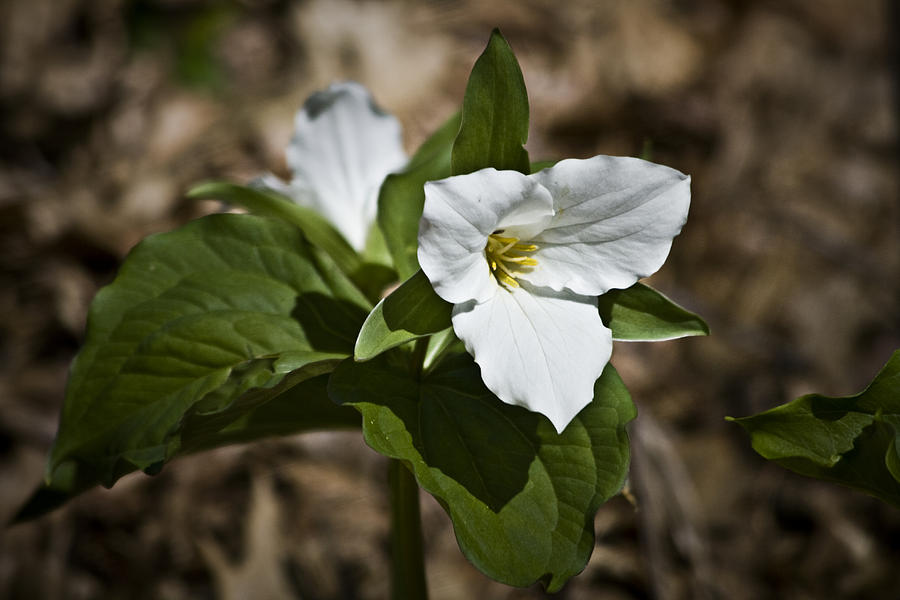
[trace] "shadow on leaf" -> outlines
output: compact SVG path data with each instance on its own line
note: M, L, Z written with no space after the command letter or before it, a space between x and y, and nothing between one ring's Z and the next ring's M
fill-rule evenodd
M368 313L355 303L316 292L298 294L291 316L299 322L312 348L320 352L336 352L352 354L357 335Z
M528 480L529 468L537 456L539 416L524 409L503 403L483 386L478 368L468 355L459 355L444 362L439 370L418 381L405 369L392 365L383 357L363 364L347 360L335 370L329 388L330 396L339 403L369 403L388 410L387 419L380 426L379 436L401 435L400 429L411 437L411 442L427 465L459 483L473 496L497 513L513 498L523 490Z

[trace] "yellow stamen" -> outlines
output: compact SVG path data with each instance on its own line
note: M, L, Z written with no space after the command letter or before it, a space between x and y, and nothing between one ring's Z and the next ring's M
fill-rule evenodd
M504 237L494 234L489 237L498 242L502 244L514 244L518 242L518 238L508 237Z
M520 287L519 283L514 278L510 276L505 274L501 274L500 281L505 284L513 288L517 288Z
M519 264L525 266L532 266L537 265L537 260L529 257L519 256L509 256L503 259L507 262L511 262Z
M522 254L537 251L538 246L534 244L520 243L518 238L501 236L502 230L489 236L485 248L485 254L491 270L498 282L510 288L518 288L519 284L516 278L528 269L537 265L538 261L531 257Z

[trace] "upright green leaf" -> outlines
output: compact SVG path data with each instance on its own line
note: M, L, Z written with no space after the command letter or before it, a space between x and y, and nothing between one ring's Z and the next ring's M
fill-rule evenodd
M328 220L311 208L299 205L288 198L268 189L260 189L224 182L206 182L195 186L187 193L188 197L198 199L215 199L244 208L254 214L280 219L290 223L301 229L311 243L327 252L338 266L347 274L351 274L361 267L362 262L359 256L350 245Z
M356 407L361 413L366 442L381 454L402 460L411 467L420 485L436 497L450 515L462 552L485 574L509 585L526 586L540 579L551 592L559 589L567 579L583 570L594 546L593 519L598 506L621 489L627 472L630 451L625 426L636 414L627 391L613 368L609 365L595 385L593 402L583 409L562 434L557 434L551 423L541 415L501 402L483 386L478 366L464 353L444 359L419 380L402 366L392 366L385 357L364 363L345 361L332 374L328 390L335 401Z
M424 205L424 185L426 181L442 179L451 176L450 155L460 124L460 113L456 113L449 119L421 146L403 172L389 175L381 187L379 195L377 221L394 262L395 269L401 279L406 279L417 271L419 267L416 254L418 245L417 240L419 223Z
M359 328L370 305L326 254L309 245L299 230L283 222L247 215L216 215L195 221L176 231L153 236L140 243L127 258L114 282L99 292L90 309L87 341L73 363L59 430L48 465L48 481L62 464L75 461L79 478L110 485L123 474L136 469L156 469L187 446L203 446L224 427L305 379L330 371L338 360L350 354Z
M369 315L360 330L356 343L354 353L356 360L366 361L389 349L411 340L439 332L451 326L450 318L452 306L437 295L424 273L420 270L379 303Z
M654 289L641 283L637 283L627 289L610 291L599 297L598 304L601 317L606 325L612 329L614 339L629 341L660 341L689 336L708 335L709 329L706 323L697 315L682 308Z
M740 424L750 435L753 447L760 455L800 474L842 484L866 492L900 508L900 472L898 468L897 441L900 434L900 351L896 351L866 390L856 395L836 398L813 394L801 397L789 403L750 417L728 419Z
M499 31L495 29L485 50L475 63L469 78L464 98L460 129L452 150L452 175L458 175L473 172L483 168L493 167L499 170L516 170L526 174L530 173L529 156L523 146L527 140L528 134L529 111L527 93L519 65L509 45Z

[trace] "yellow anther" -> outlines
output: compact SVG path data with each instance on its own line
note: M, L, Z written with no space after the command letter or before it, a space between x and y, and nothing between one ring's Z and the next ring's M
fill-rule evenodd
M502 236L499 231L494 234L490 235L485 246L485 254L491 270L499 283L511 288L518 288L519 284L516 278L523 272L522 268L528 268L538 265L538 260L522 254L537 251L538 246L534 244L520 243L518 238Z
M525 266L532 266L537 265L537 260L529 257L519 256L507 256L502 259L506 262L510 262Z
M504 273L500 273L500 281L505 284L513 288L517 288L520 287L519 283L512 277Z

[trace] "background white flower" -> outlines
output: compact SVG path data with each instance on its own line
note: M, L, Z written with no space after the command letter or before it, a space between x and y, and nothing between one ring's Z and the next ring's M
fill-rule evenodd
M452 327L479 364L485 385L504 402L545 414L560 432L593 397L593 385L611 356L612 339L597 310L597 296L615 288L625 288L656 271L665 261L674 238L686 221L690 200L690 178L674 169L633 158L598 156L584 160L563 160L555 166L527 176L514 171L498 171L492 168L425 184L426 199L419 234L418 261L439 296L453 304Z
M295 116L295 131L286 152L287 163L293 174L292 180L287 184L272 174L261 177L254 184L270 188L290 197L296 202L313 208L328 219L356 250L362 250L376 215L378 191L385 176L404 167L408 160L402 145L401 127L397 119L378 107L365 87L355 82L334 83L326 90L312 94Z

